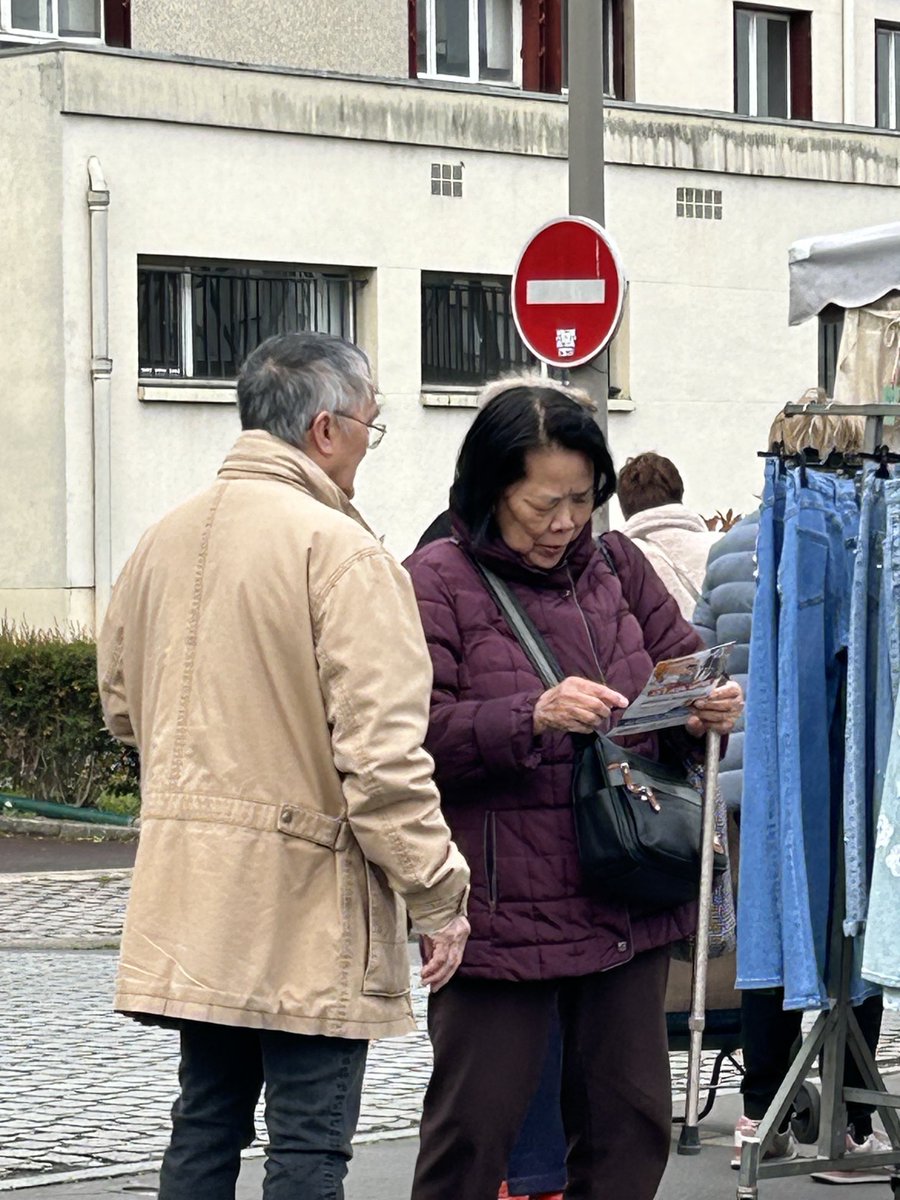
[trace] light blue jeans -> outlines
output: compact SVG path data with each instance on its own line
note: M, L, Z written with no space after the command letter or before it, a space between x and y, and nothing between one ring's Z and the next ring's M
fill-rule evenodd
M826 979L834 893L837 822L843 772L843 692L845 676L843 657L849 636L850 584L858 523L858 508L854 482L809 471L805 481L798 470L789 473L784 522L784 537L778 580L781 603L778 644L778 715L780 875L784 1008L801 1010L828 1006Z
M846 745L844 772L844 831L846 878L846 904L843 927L846 936L857 937L865 925L871 862L876 763L876 726L882 718L876 698L876 681L881 674L881 685L885 684L884 670L879 671L879 650L888 650L882 632L883 610L882 550L885 534L884 481L877 477L875 466L867 468L862 482L859 533L852 585L847 690ZM884 766L882 762L880 775L883 787Z
M900 669L900 479L894 478L884 483L885 519L879 657L878 696L877 701L882 719L876 730L876 789L878 785L881 755L889 744L877 818L872 879L868 910L862 971L864 978L885 986L885 1005L892 1009L900 1008L900 843L900 706L896 704ZM890 734L886 736L885 713L893 713Z
M884 505L880 611L879 615L876 684L875 774L874 785L876 799L882 794L891 739L892 716L900 688L900 477L896 476L883 482L883 501Z
M889 989L900 989L900 841L900 705L894 711L893 733L876 833L874 860L862 972L865 978ZM894 998L886 993L886 1004L894 1008Z
M777 462L767 461L757 544L757 585L751 627L748 689L746 703L741 821L741 849L738 897L737 988L742 989L781 987L783 976L781 945L781 891L778 865L780 856L779 797L780 788L777 719L778 704L777 683L778 675L779 599L776 579L782 548L786 479Z

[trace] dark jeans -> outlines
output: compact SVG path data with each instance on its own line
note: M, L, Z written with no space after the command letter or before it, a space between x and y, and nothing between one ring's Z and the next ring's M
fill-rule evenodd
M160 1174L159 1200L234 1200L241 1152L254 1138L254 1111L265 1084L265 1119L269 1137L262 1195L268 1200L343 1200L343 1180L351 1154L351 1139L356 1129L368 1043L364 1041L259 1030L184 1021L181 1026L180 1095L172 1110L173 1131Z
M509 1157L507 1172L508 1189L511 1195L526 1195L534 1193L562 1192L566 1183L566 1139L562 1121L560 1101L562 1062L562 1041L558 1017L554 1012L551 1027L548 1048L538 1088L532 1099L514 1147Z
M568 1143L566 1200L653 1200L669 1153L671 1113L670 1079L664 1005L668 960L666 949L645 952L615 970L580 977L538 982L503 982L456 978L429 1000L429 1030L434 1050L434 1069L425 1098L412 1200L495 1200L509 1156L544 1067L553 1014L558 1008L562 1037L562 1115Z
M761 1120L771 1105L792 1061L794 1045L801 1032L802 1011L782 1009L783 993L781 989L766 990L747 990L742 993L741 1016L743 1056L745 1072L741 1087L745 1115L754 1120ZM862 1034L871 1052L875 1054L880 1033L883 1006L881 995L871 997L854 1009ZM872 1131L872 1106L852 1102L847 1105L849 1122L857 1141L863 1141ZM866 1086L848 1048L845 1061L845 1086L856 1087Z

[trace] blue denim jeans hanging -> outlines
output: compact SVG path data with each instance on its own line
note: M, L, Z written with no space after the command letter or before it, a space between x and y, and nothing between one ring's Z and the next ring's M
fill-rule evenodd
M891 738L892 718L900 687L900 476L883 481L884 522L881 555L881 585L875 690L876 694L875 763L874 791L877 803L882 794Z
M869 904L862 972L865 978L885 986L885 1006L893 1010L900 1008L900 704L894 710L891 744L877 825L872 882Z
M876 759L876 724L881 720L876 701L879 649L888 650L881 631L882 613L882 558L885 529L884 483L873 465L866 470L862 481L859 531L852 583L850 629L848 649L846 741L844 773L844 833L846 880L846 905L843 924L844 934L853 937L860 935L865 923L871 865ZM883 786L883 763L880 780Z
M781 606L778 636L778 730L781 923L785 1008L820 1008L828 1005L826 982L840 790L843 771L843 715L844 655L848 640L851 565L859 517L853 481L793 470L789 474L784 523L784 539L778 577Z
M786 478L777 461L768 460L766 467L757 545L757 584L751 628L748 688L745 719L744 762L738 902L737 985L738 989L778 987L784 982L781 943L781 897L778 865L780 855L779 806L777 658L779 622L778 569L782 548Z

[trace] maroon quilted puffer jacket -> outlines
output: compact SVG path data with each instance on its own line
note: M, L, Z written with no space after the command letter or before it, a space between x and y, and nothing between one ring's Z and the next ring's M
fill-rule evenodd
M694 906L648 916L584 893L579 864L570 791L575 748L571 735L555 732L533 735L533 706L543 687L461 544L468 544L464 530L456 527L457 539L432 542L408 560L435 671L427 747L434 757L444 814L473 874L469 910L472 929L460 973L472 977L512 980L548 979L592 973L622 964L636 953L674 941L691 931ZM644 685L655 662L695 651L702 645L644 556L623 534L611 533L604 539L616 568L615 573L592 541L589 525L573 544L563 563L549 572L531 568L501 541L478 549L478 557L507 581L567 673L599 681L597 659L609 686L634 700ZM683 730L631 737L627 743L643 754L684 759L701 745Z

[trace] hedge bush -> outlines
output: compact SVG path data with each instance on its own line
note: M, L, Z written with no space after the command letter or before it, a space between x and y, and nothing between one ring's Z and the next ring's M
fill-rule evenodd
M95 806L102 794L124 796L139 792L139 766L136 752L115 741L104 728L97 684L95 642L81 629L43 631L5 621L0 622L0 789L35 798L79 806Z

